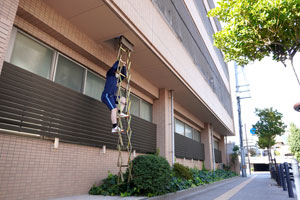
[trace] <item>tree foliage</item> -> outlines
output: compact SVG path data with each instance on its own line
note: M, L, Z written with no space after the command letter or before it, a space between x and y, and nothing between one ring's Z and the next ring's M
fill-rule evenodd
M300 48L300 39L299 35L300 31L300 0L221 0L218 2L219 6L207 12L209 17L217 17L220 21L225 23L225 27L220 31L214 34L214 44L224 53L225 61L235 61L242 66L256 60L260 60L267 56L272 56L275 61L282 62L286 67L286 61L289 61L293 68L293 58ZM295 74L298 80L298 77L294 69Z
M265 109L257 109L256 108L255 113L259 118L259 119L254 126L252 127L256 129L256 133L258 137L258 146L263 149L266 148L271 148L275 143L275 138L277 135L280 136L285 132L286 125L283 123L282 118L282 114L272 108L267 108Z
M283 123L282 119L283 115L276 110L277 109L273 110L273 108L259 109L256 108L255 113L259 118L259 119L254 126L252 127L256 129L256 133L258 137L258 146L262 149L268 148L267 149L268 151L269 167L271 170L271 162L272 156L270 151L271 147L275 144L275 138L277 135L280 136L285 132L286 125Z
M290 147L291 152L292 152L298 161L300 162L300 129L293 123L291 123L290 126L290 134L288 138L288 143Z

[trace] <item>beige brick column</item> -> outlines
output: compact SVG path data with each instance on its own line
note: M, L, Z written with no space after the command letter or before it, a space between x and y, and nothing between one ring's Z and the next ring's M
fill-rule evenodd
M224 138L226 137L222 136L221 135L221 140L219 142L219 147L222 154L222 163L226 165L227 165L226 152L226 147L225 140Z
M212 146L211 129L211 125L206 123L204 127L204 129L201 133L201 141L204 145L205 155L205 161L204 159L205 168L211 170L213 169L213 162L214 162L212 158L213 157L212 152Z
M3 63L5 55L7 49L11 31L12 29L16 13L18 6L19 0L0 0L0 74L1 74Z
M153 122L158 125L157 126L157 147L160 151L160 155L166 158L171 165L172 163L172 148L171 119L171 102L170 93L166 88L165 90L164 88L159 90L159 99L155 100L154 99L153 110Z

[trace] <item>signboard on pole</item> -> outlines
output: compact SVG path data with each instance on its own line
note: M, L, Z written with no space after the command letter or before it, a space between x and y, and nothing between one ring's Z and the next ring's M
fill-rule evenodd
M251 134L254 135L256 130L255 128L251 128L250 131Z

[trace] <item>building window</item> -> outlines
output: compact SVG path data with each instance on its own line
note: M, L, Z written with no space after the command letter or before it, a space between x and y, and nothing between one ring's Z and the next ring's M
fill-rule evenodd
M194 129L193 135L193 139L196 141L200 142L201 141L200 136L200 132Z
M202 141L200 139L200 133L199 131L195 129L183 122L177 119L175 119L175 132L181 135L183 135L198 142Z
M184 127L184 123L176 119L175 120L175 132L182 135L186 135L183 133L185 132Z
M140 116L141 118L146 120L148 121L152 121L152 105L149 103L141 99L140 102Z
M59 55L57 65L55 77L55 82L56 82L64 86L74 90L78 92L81 92L83 88L83 81L85 69L79 65L67 58L61 55Z
M132 94L130 98L131 102L131 106L130 110L131 114L136 115L134 116L139 116L140 112L140 108L139 103L140 102L139 98L133 95Z
M101 95L104 89L105 83L105 79L99 76L92 72L88 71L87 74L87 76L85 88L85 94L96 99L101 101Z
M185 136L191 139L193 139L193 128L186 124L185 125Z
M43 77L49 79L66 87L87 95L100 101L101 101L101 95L104 89L105 83L105 79L90 71L88 69L47 46L41 42L34 39L16 28L13 28L14 34L11 34L10 45L11 49L6 57L6 61ZM132 114L148 121L152 122L152 104L151 104L132 94L131 97L131 114ZM122 91L123 95L125 93L123 89Z
M214 141L214 149L219 150L219 142L215 140Z
M148 121L152 122L152 105L149 103L136 96L132 94L131 94L130 98L131 102L131 111L130 109L131 114L132 114L141 118Z
M11 63L24 69L48 79L50 78L50 74L54 51L51 49L30 38L19 32L17 32L10 60L10 64Z

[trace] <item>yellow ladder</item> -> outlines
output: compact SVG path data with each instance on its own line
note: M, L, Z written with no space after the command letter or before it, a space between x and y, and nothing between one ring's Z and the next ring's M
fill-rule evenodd
M116 73L119 74L117 88L118 86L117 95L118 109L120 110L121 106L120 97L125 95L126 103L123 112L129 116L122 120L121 116L117 118L117 124L123 131L123 123L127 124L126 132L127 141L127 145L123 143L122 134L120 130L118 133L119 137L117 147L119 152L118 156L117 167L119 167L118 178L118 183L124 182L124 179L122 169L123 167L127 167L128 173L128 183L133 178L131 173L132 167L132 162L131 157L132 153L131 134L132 136L131 123L131 116L130 111L131 105L130 96L131 90L130 83L131 77L130 68L131 66L130 57L133 50L133 45L122 35L119 40L119 49L117 59L119 63ZM127 163L124 163L122 155L122 151L126 151L127 149L128 154L128 158ZM122 69L125 64L126 66L126 76L121 73ZM122 95L122 78L125 83L123 85L125 89L125 93L126 94Z

